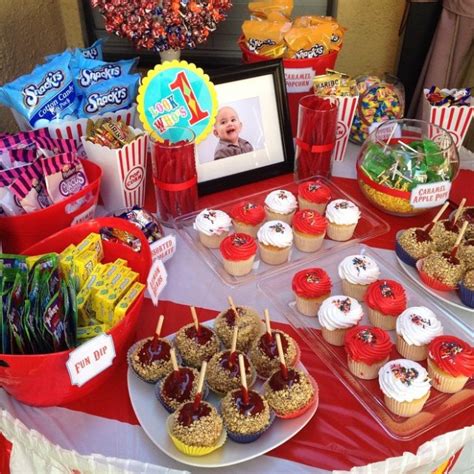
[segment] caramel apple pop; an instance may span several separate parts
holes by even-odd
[[[246,377],[246,373],[244,359],[242,354],[239,354],[239,365],[240,369],[241,387],[242,396],[244,403],[248,404],[249,402],[249,396],[247,382]]]
[[[440,218],[449,205],[449,203],[448,201],[444,203],[444,204],[440,209],[436,215],[429,224],[428,224],[422,229],[424,230],[428,233],[429,233],[435,224]]]

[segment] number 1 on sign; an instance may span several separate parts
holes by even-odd
[[[206,118],[209,116],[209,113],[201,109],[194,93],[190,85],[187,77],[184,71],[182,71],[177,74],[176,78],[170,85],[171,90],[179,89],[181,92],[191,115],[191,119],[189,120],[189,124],[193,125]]]

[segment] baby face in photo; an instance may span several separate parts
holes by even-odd
[[[213,132],[216,137],[223,141],[235,144],[238,142],[239,136],[242,129],[242,124],[237,113],[233,108],[229,107],[222,107],[218,112],[215,123]]]

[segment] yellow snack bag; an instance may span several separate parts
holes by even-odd
[[[307,59],[319,57],[329,52],[330,35],[327,35],[327,28],[325,29],[318,26],[313,26],[309,27],[293,27],[285,34],[284,38],[288,48],[284,57],[298,59]]]
[[[293,8],[294,3],[293,0],[263,0],[265,1],[249,2],[248,6],[252,18],[262,19],[266,19],[270,20],[270,16],[275,13],[285,17],[288,19],[291,15]]]
[[[285,51],[284,35],[291,25],[290,23],[283,23],[266,21],[260,21],[248,20],[243,23],[242,28],[246,46],[253,53],[274,58],[282,57]]]

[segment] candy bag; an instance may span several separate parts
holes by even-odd
[[[79,90],[83,90],[87,91],[90,87],[93,87],[97,84],[110,80],[118,80],[128,75],[137,62],[137,58],[128,60],[123,60],[115,62],[106,62],[84,58],[80,58],[75,63],[73,67],[73,75],[75,80],[75,84]]]
[[[59,154],[66,153],[76,153],[78,148],[74,139],[56,139],[45,137],[39,137],[33,139],[33,141],[42,155],[49,157]]]
[[[313,26],[304,28],[300,27],[293,27],[285,34],[284,38],[287,45],[287,49],[285,57],[299,59],[306,59],[319,57],[329,52],[330,39],[331,35],[330,29],[325,25],[318,26]]]
[[[333,17],[327,16],[304,16],[296,19],[293,24],[294,27],[305,27],[316,26],[324,24],[326,25],[325,31],[329,34],[329,45],[330,50],[339,50],[342,44],[343,39],[346,29],[337,23],[337,22]]]
[[[105,81],[90,88],[85,92],[80,105],[78,116],[84,118],[102,114],[108,112],[113,112],[130,107],[135,100],[140,76],[138,73],[121,78],[120,80]]]
[[[27,213],[36,211],[50,206],[52,203],[47,193],[45,185],[45,181],[43,176],[41,162],[38,160],[33,163],[22,167],[20,176],[15,180],[13,182],[10,187],[24,211]]]
[[[49,121],[67,116],[76,112],[79,101],[74,87],[72,75],[69,69],[69,64],[71,57],[70,53],[63,53],[45,64],[36,66],[31,73],[20,77],[14,81],[0,88],[3,93],[0,97],[0,102],[12,107],[28,121],[31,126],[36,128],[46,125]]]
[[[24,309],[25,289],[25,278],[20,271],[16,271],[15,278],[7,300],[7,319],[9,327],[12,352],[23,354],[25,353],[25,342],[22,321],[22,313]]]
[[[84,48],[77,48],[74,53],[77,60],[81,57],[88,59],[99,60],[103,60],[103,44],[106,40],[106,38],[100,38],[95,41],[90,47]]]
[[[288,19],[291,15],[293,8],[294,4],[293,0],[263,0],[265,1],[249,2],[248,6],[252,18],[259,19],[266,19],[270,20],[269,16],[275,18],[275,14],[283,16]]]
[[[278,58],[283,56],[285,52],[284,34],[288,31],[291,26],[291,23],[281,23],[266,21],[247,20],[242,24],[242,29],[245,39],[245,43],[248,49],[254,53],[273,58]]]
[[[0,149],[7,149],[20,146],[20,145],[25,146],[32,142],[33,138],[43,137],[47,137],[51,138],[49,132],[50,131],[46,128],[39,129],[17,133],[12,135],[6,134],[0,138]]]
[[[23,167],[14,168],[0,171],[0,216],[13,216],[26,213],[25,212],[14,192],[11,188],[12,183],[22,174]]]
[[[64,153],[59,155],[41,159],[48,193],[54,203],[59,202],[76,193],[83,189],[88,183],[87,177],[84,171],[82,164],[75,154],[71,153]]]

